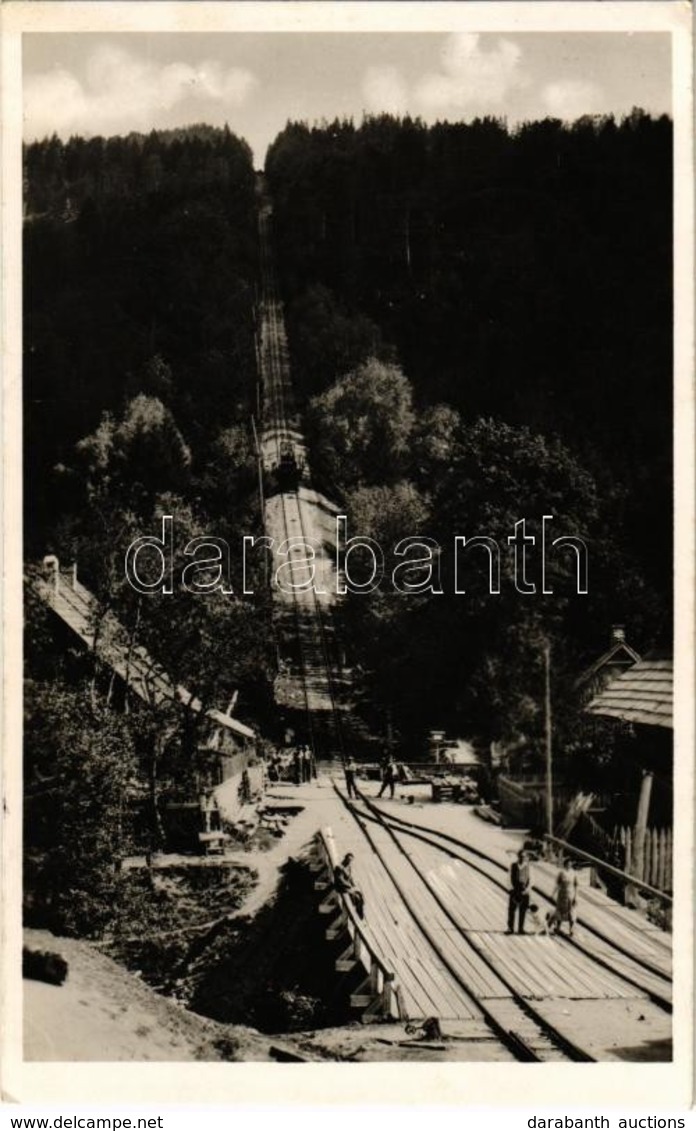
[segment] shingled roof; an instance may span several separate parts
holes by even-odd
[[[72,630],[92,650],[122,678],[133,692],[148,705],[158,705],[167,700],[178,702],[195,713],[202,711],[202,702],[181,685],[175,685],[165,670],[157,663],[143,646],[131,647],[128,632],[111,611],[100,611],[97,600],[87,588],[78,581],[74,570],[62,571],[56,558],[52,558],[53,574],[50,579],[40,578],[35,581],[35,588],[39,595]],[[203,713],[215,723],[245,739],[253,739],[255,735],[253,730],[228,714],[210,708]]]
[[[669,728],[673,727],[673,659],[648,656],[609,683],[585,708],[589,713],[616,718],[628,722]]]
[[[610,675],[617,676],[626,668],[631,666],[639,661],[641,657],[625,640],[615,640],[610,648],[580,675],[576,681],[575,686],[580,687],[587,684],[604,670]],[[611,672],[611,667],[618,668],[616,672]]]

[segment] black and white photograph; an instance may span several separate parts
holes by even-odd
[[[693,687],[675,731],[676,651],[693,614],[692,590],[675,592],[675,536],[688,575],[691,532],[679,533],[693,487],[678,472],[691,450],[692,380],[674,324],[679,306],[679,99],[691,90],[675,79],[688,24],[670,3],[622,6],[652,17],[563,25],[563,5],[471,5],[389,5],[391,24],[364,16],[292,26],[290,5],[229,5],[287,12],[211,25],[98,19],[79,31],[25,25],[21,38],[21,295],[18,287],[21,524],[13,536],[23,585],[8,609],[21,617],[21,742],[5,746],[21,786],[21,1058],[26,1065],[189,1062],[279,1064],[454,1064],[474,1075],[515,1065],[588,1066],[674,1066],[673,965],[693,894],[677,883],[679,845],[692,843],[690,726]],[[546,25],[522,17],[530,7],[556,9]],[[676,975],[675,1013],[691,991]]]

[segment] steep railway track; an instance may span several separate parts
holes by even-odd
[[[264,390],[264,437],[274,453],[275,467],[281,466],[285,450],[289,444],[294,452],[304,451],[292,390],[283,315],[271,249],[270,226],[271,207],[266,203],[260,207],[259,228],[262,298],[262,338],[261,361]],[[311,744],[316,753],[344,758],[344,747],[330,644],[322,605],[314,588],[311,584],[307,589],[293,588],[291,601],[293,629],[299,652],[300,679]],[[284,538],[289,545],[287,562],[292,566],[305,560],[301,546],[292,547],[291,540],[299,537],[304,544],[313,544],[308,535],[303,499],[297,489],[279,491]],[[328,700],[329,709],[318,709],[322,700]]]

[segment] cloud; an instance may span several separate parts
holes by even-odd
[[[604,92],[598,84],[585,80],[561,80],[547,84],[541,91],[541,100],[547,112],[560,119],[571,120],[586,115],[600,113],[604,104]]]
[[[406,113],[408,106],[408,89],[405,81],[396,67],[390,66],[372,66],[366,71],[363,81],[363,92],[366,108],[370,110],[398,115]]]
[[[467,114],[500,113],[508,109],[510,95],[530,84],[523,65],[523,52],[518,44],[503,38],[487,40],[485,47],[479,34],[455,33],[446,37],[440,55],[439,70],[428,72],[409,84],[402,73],[394,66],[371,67],[365,73],[362,86],[367,110],[402,113],[409,112],[430,121],[440,117],[461,117]]]
[[[504,108],[506,100],[512,92],[527,85],[529,80],[522,67],[522,50],[516,43],[500,38],[489,48],[483,49],[479,34],[459,33],[448,37],[441,54],[441,70],[425,75],[416,86],[415,93],[416,102],[426,111],[442,114],[471,111],[498,111]]]
[[[182,62],[162,63],[131,53],[120,47],[104,44],[93,51],[88,60],[82,81],[68,69],[60,68],[27,77],[24,94],[25,136],[40,137],[55,132],[63,136],[73,133],[94,134],[149,129],[159,124],[172,125],[175,117],[182,123],[213,103],[221,109],[238,107],[246,101],[258,82],[251,71],[238,67],[224,67],[216,60],[207,60],[195,65]]]

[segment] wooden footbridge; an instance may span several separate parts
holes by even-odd
[[[513,1059],[525,1061],[665,1060],[671,1058],[671,936],[631,910],[618,906],[599,890],[582,887],[576,933],[572,939],[538,933],[530,923],[527,935],[506,934],[508,862],[517,846],[506,831],[488,827],[463,806],[446,806],[451,817],[461,816],[467,835],[456,837],[431,826],[446,809],[441,806],[406,807],[400,802],[376,802],[364,793],[354,802],[335,783],[327,810],[329,782],[325,779],[321,808],[332,820],[318,831],[312,853],[319,913],[325,918],[325,938],[333,952],[336,971],[356,1012],[364,1019],[399,1019],[417,1026],[430,1017],[475,1041],[498,1042]],[[349,895],[339,894],[333,886],[333,867],[348,850],[353,854],[353,876],[366,902],[362,919]],[[534,897],[540,919],[550,907],[555,869],[548,863],[533,864]]]

